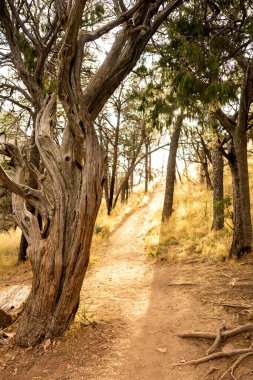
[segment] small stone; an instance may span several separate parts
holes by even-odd
[[[157,351],[161,353],[166,353],[168,349],[167,347],[159,348],[160,347],[156,348]]]

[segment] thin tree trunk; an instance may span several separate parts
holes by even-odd
[[[113,203],[115,186],[116,177],[118,160],[118,148],[119,136],[120,116],[118,115],[117,125],[116,128],[115,132],[114,149],[113,155],[112,172],[110,186],[109,198],[108,205],[108,214],[109,216],[113,207]]]
[[[153,179],[152,170],[152,156],[150,153],[148,157],[149,157],[148,167],[149,173],[149,181],[150,183]],[[150,146],[150,142],[149,144],[149,154],[150,152],[151,148]]]
[[[148,142],[145,142],[145,156],[146,154],[145,159],[145,188],[144,190],[146,194],[148,192],[149,178],[149,167],[148,163],[149,159],[148,161],[149,150],[149,146]]]
[[[162,222],[168,220],[172,213],[175,180],[176,176],[176,158],[180,134],[182,127],[183,119],[184,117],[182,112],[177,118],[175,126],[171,139],[167,168],[166,183],[163,208],[162,215]]]
[[[208,190],[212,190],[213,188],[213,187],[210,176],[208,168],[208,163],[206,159],[205,160],[202,164],[203,172],[206,182],[206,186]]]
[[[176,165],[176,169],[177,173],[180,183],[182,183],[182,177],[179,170],[177,163]]]
[[[212,229],[217,230],[221,230],[224,226],[224,203],[223,178],[223,174],[224,166],[222,153],[219,147],[215,147],[211,152],[212,157],[213,173],[213,220]]]

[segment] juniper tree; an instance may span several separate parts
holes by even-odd
[[[88,25],[85,16],[89,13],[92,2],[77,0],[69,2],[56,0],[49,3],[45,0],[36,8],[32,1],[0,0],[0,18],[1,32],[7,48],[6,56],[11,62],[35,111],[35,145],[39,152],[42,171],[30,165],[24,158],[20,150],[15,145],[5,144],[1,147],[1,152],[10,157],[14,163],[15,175],[11,178],[0,165],[0,180],[13,194],[14,215],[28,242],[28,253],[32,264],[33,280],[31,293],[17,330],[16,341],[21,346],[33,345],[45,339],[54,337],[64,332],[76,313],[79,303],[80,291],[89,260],[89,255],[95,220],[101,202],[104,179],[104,155],[94,126],[94,122],[108,99],[135,65],[149,40],[168,16],[181,4],[183,0],[162,1],[156,0],[131,2],[131,6],[127,8],[122,1],[115,2],[117,15],[109,21],[103,21],[95,27]],[[90,80],[84,81],[81,75],[87,47],[91,42],[108,33],[114,28],[118,28],[113,38],[112,46],[105,59]],[[39,184],[39,189],[32,189],[26,182],[27,171],[32,171]],[[54,131],[60,126],[64,129],[60,143],[55,142]],[[29,212],[25,204],[29,204],[35,209],[36,213]],[[65,118],[58,118],[58,110],[63,110]],[[100,5],[104,7],[108,2],[101,1]]]

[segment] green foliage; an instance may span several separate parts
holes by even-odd
[[[242,44],[251,32],[253,34],[252,22],[244,23],[240,33],[232,32],[231,23],[229,24],[227,20],[227,13],[232,12],[228,17],[235,18],[244,17],[246,11],[241,4],[236,4],[232,1],[219,2],[216,8],[212,9],[208,6],[206,15],[204,16],[203,10],[201,2],[195,1],[191,5],[187,4],[183,6],[181,11],[176,14],[173,21],[167,23],[167,29],[168,41],[164,46],[159,64],[162,69],[167,71],[167,76],[169,79],[175,96],[180,104],[190,110],[196,107],[197,102],[201,102],[205,106],[220,106],[224,105],[228,102],[237,100],[241,74],[235,61],[230,62],[230,58],[228,48],[228,39],[234,44],[233,49]]]
[[[191,16],[188,12],[187,14],[185,14],[176,21],[174,25],[176,30],[183,36],[185,36],[188,40],[198,38],[201,34],[201,36],[208,37],[210,34],[210,30],[207,24],[203,23],[203,22],[199,16],[198,19],[195,15]]]
[[[33,73],[36,67],[37,61],[37,53],[33,46],[29,43],[25,36],[16,29],[15,33],[17,38],[20,50],[24,57],[24,63],[27,70],[31,73]]]
[[[214,206],[217,210],[221,210],[224,209],[224,214],[227,219],[232,219],[232,214],[231,209],[232,203],[232,199],[231,195],[225,195],[223,199],[224,200],[219,201],[214,204]]]
[[[83,23],[83,26],[92,26],[101,21],[102,21],[103,18],[105,13],[104,5],[102,3],[98,3],[96,4],[95,4],[94,8],[93,8],[86,14],[85,15]]]
[[[43,77],[42,82],[42,90],[44,95],[52,93],[56,91],[57,89],[57,84],[56,80],[51,80],[45,77]]]

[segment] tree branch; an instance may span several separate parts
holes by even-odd
[[[214,112],[214,115],[220,122],[223,127],[232,135],[233,135],[236,126],[236,122],[232,121],[222,110],[223,109],[219,108]]]

